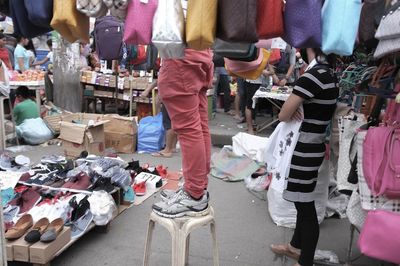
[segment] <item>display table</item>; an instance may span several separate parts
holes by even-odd
[[[40,96],[40,90],[44,88],[45,84],[45,81],[43,80],[39,80],[41,81],[10,81],[10,89],[12,90],[14,89],[15,90],[20,86],[25,86],[29,88],[31,90],[35,90],[35,93],[36,103],[40,114],[41,99]]]
[[[263,98],[268,100],[271,104],[280,110],[282,105],[283,104],[281,103],[286,101],[290,95],[292,89],[288,87],[284,87],[284,89],[281,88],[277,86],[267,87],[269,88],[263,86],[258,89],[252,98],[253,102],[253,106],[252,104],[253,109],[254,109],[259,98]],[[271,122],[267,122],[262,124],[257,127],[257,132],[260,132],[271,126],[276,123],[279,119],[278,118],[278,114],[274,115],[273,114],[272,120]]]

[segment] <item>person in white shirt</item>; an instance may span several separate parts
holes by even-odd
[[[50,51],[49,52],[46,56],[46,57],[41,60],[36,62],[32,64],[32,66],[36,66],[46,64],[48,62],[53,63],[53,57],[52,44],[52,40],[50,39],[49,38],[46,42],[48,46]]]

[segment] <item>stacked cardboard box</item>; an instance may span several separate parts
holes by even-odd
[[[124,117],[117,115],[104,115],[103,120],[107,120],[109,122],[105,126],[104,130],[105,132],[105,142],[106,148],[113,148],[116,152],[129,154],[134,153],[136,149],[137,137],[137,123],[136,118],[132,117]]]

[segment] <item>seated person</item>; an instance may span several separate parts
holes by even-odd
[[[279,62],[272,67],[271,65],[270,67],[270,71],[273,72],[272,78],[275,85],[282,86],[289,85],[295,82],[295,77],[294,73],[296,61],[296,49],[292,47],[288,44],[285,49],[281,51],[281,58]]]
[[[36,118],[40,117],[38,107],[36,103],[31,99],[29,97],[29,89],[25,86],[21,86],[19,87],[18,87],[15,94],[16,98],[19,102],[14,108],[13,110],[13,114],[15,118],[16,124],[17,126],[23,123],[25,119]]]

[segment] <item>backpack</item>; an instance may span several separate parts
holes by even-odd
[[[112,16],[106,16],[96,20],[94,32],[97,49],[98,54],[100,59],[105,60],[115,60],[120,59],[120,52],[122,47],[123,31],[123,23],[116,18]]]

